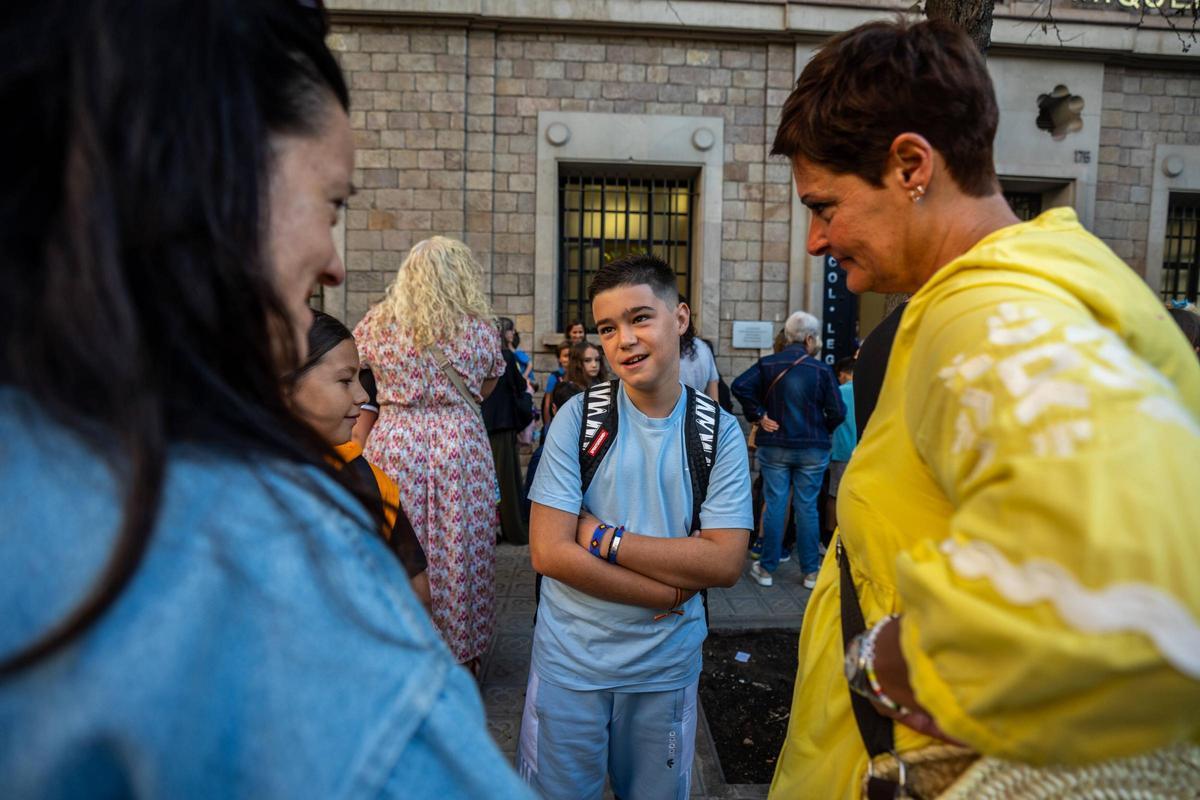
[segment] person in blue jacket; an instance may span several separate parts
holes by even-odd
[[[817,499],[830,454],[832,433],[847,416],[833,372],[817,358],[821,348],[820,322],[807,312],[797,311],[790,316],[784,325],[785,347],[779,352],[764,357],[735,379],[730,390],[742,405],[746,419],[761,426],[756,436],[757,458],[764,487],[763,546],[762,557],[751,566],[751,576],[762,586],[771,586],[781,555],[781,546],[790,493],[796,521],[798,551],[804,588],[813,588],[820,563]]]
[[[350,193],[354,160],[346,82],[326,43],[320,3],[258,0],[129,0],[117,12],[106,0],[54,0],[11,6],[0,29],[0,102],[21,112],[19,123],[6,126],[0,211],[0,342],[0,508],[4,509],[0,564],[0,797],[13,798],[530,798],[530,794],[488,735],[475,682],[454,662],[411,589],[400,561],[376,532],[384,516],[379,497],[288,404],[281,378],[305,360],[312,288],[345,278],[331,230]]]

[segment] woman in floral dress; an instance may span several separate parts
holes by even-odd
[[[504,370],[500,341],[481,282],[480,268],[465,244],[445,237],[434,237],[414,245],[380,303],[371,308],[354,331],[363,362],[371,367],[377,383],[380,415],[371,432],[364,455],[383,469],[399,484],[402,503],[427,554],[434,623],[457,659],[478,674],[479,660],[490,643],[495,621],[494,550],[498,527],[497,484],[488,438],[479,415],[436,362],[430,347],[440,348],[477,402],[489,393]]]

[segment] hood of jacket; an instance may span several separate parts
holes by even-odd
[[[988,235],[965,253],[942,268],[912,297],[901,326],[915,325],[926,306],[949,293],[981,285],[1014,284],[1063,292],[1084,305],[1098,323],[1117,334],[1133,352],[1150,364],[1179,389],[1186,407],[1200,421],[1200,362],[1161,301],[1138,274],[1116,256],[1108,246],[1081,226],[1073,209],[1056,207],[1027,222],[1003,228]]]

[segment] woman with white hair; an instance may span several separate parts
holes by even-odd
[[[496,476],[487,435],[477,404],[492,391],[505,366],[490,306],[482,290],[481,271],[468,247],[457,240],[436,236],[414,245],[380,303],[371,308],[354,331],[363,362],[371,367],[377,383],[380,415],[372,430],[365,453],[368,460],[384,469],[399,485],[402,503],[427,555],[433,620],[456,659],[478,676],[480,659],[489,645],[495,622],[494,548],[498,529]]]
[[[833,372],[817,358],[821,348],[819,321],[813,315],[797,310],[785,322],[786,345],[780,352],[764,357],[738,377],[731,386],[732,394],[740,400],[746,419],[760,426],[756,435],[757,459],[763,481],[765,508],[763,518],[763,551],[760,559],[751,566],[751,576],[762,586],[771,586],[780,560],[788,555],[780,552],[790,493],[796,521],[798,554],[805,588],[813,588],[820,563],[817,499],[831,449],[831,435],[847,414]]]

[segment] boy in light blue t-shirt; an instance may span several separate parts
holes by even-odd
[[[600,340],[620,386],[616,393],[619,427],[585,494],[581,489],[579,457],[582,396],[565,403],[549,432],[533,488],[530,531],[532,566],[544,575],[517,765],[524,778],[546,798],[600,798],[607,774],[615,794],[623,799],[688,797],[695,736],[696,693],[706,628],[701,598],[694,596],[704,587],[733,585],[741,574],[752,517],[749,473],[744,439],[734,417],[722,411],[706,498],[700,508],[699,533],[691,537],[692,497],[685,438],[686,394],[679,380],[679,335],[686,329],[691,310],[679,301],[673,271],[656,257],[635,254],[600,267],[589,289]],[[614,565],[608,558],[617,526],[623,526]]]

